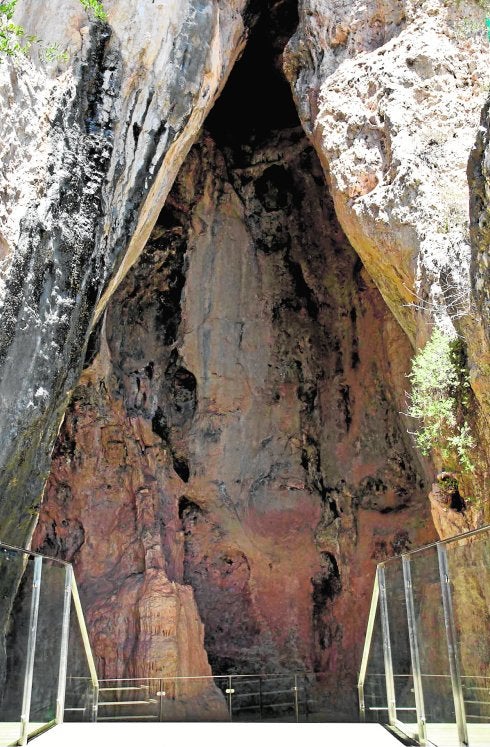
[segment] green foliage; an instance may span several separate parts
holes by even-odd
[[[7,20],[11,20],[13,16],[15,9],[18,0],[10,0],[10,2],[0,3],[0,15],[5,16]]]
[[[14,23],[12,19],[17,5],[18,0],[9,0],[5,2],[0,2],[0,63],[3,56],[14,56],[18,54],[26,54],[29,50],[33,43],[41,43],[40,39],[33,35],[28,34],[23,27]],[[45,46],[40,48],[40,57],[45,62],[64,62],[68,60],[68,53],[56,43],[49,43]],[[99,0],[79,0],[84,9],[98,20],[105,22],[107,19],[107,15],[102,4]]]
[[[465,418],[470,402],[470,388],[464,350],[461,341],[453,339],[436,328],[427,344],[413,359],[412,370],[409,375],[412,385],[412,392],[409,398],[409,406],[407,414],[421,422],[421,426],[414,434],[417,445],[424,455],[428,455],[432,449],[438,451],[444,460],[449,463],[456,458],[461,470],[468,473],[475,470],[469,455],[474,443],[469,426]]]
[[[97,0],[79,0],[87,12],[92,12],[95,17],[96,18],[101,21],[107,21],[107,15],[103,7],[103,4]]]
[[[47,63],[58,62],[65,62],[69,60],[69,55],[67,51],[62,49],[58,43],[51,43],[41,48],[40,53],[40,57],[43,61]]]
[[[15,24],[12,20],[18,0],[11,0],[5,3],[0,3],[0,60],[2,55],[13,56],[20,53],[25,54],[29,49],[32,43],[36,41],[36,36],[27,35],[23,27]]]

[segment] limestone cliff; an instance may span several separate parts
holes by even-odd
[[[449,3],[436,0],[347,3],[342,0],[304,0],[300,5],[300,24],[286,51],[285,70],[291,82],[302,121],[322,161],[339,221],[388,305],[417,349],[424,344],[434,322],[450,331],[454,326],[465,341],[474,397],[475,473],[463,479],[464,493],[480,498],[470,523],[481,523],[488,492],[489,467],[488,428],[490,415],[489,400],[488,310],[483,310],[481,287],[474,297],[468,219],[469,199],[466,166],[480,123],[480,113],[488,91],[490,48],[485,30],[483,5],[477,2]]]
[[[136,14],[131,0],[108,0],[108,24],[90,21],[76,0],[59,0],[55,7],[28,0],[21,0],[18,19],[29,32],[69,50],[71,63],[64,71],[31,59],[2,60],[0,67],[0,196],[2,275],[0,349],[0,481],[2,534],[14,543],[26,544],[35,519],[53,444],[65,407],[68,392],[77,382],[96,308],[100,309],[144,245],[179,168],[243,44],[246,31],[242,14],[246,2],[201,2],[197,0],[149,3]]]
[[[490,300],[489,281],[490,211],[490,99],[488,99],[482,112],[481,121],[474,147],[471,154],[468,166],[468,180],[470,188],[470,224],[472,243],[472,285],[475,301],[484,324],[487,340],[490,338]],[[490,370],[488,366],[484,372],[488,377]],[[485,404],[490,408],[490,401]]]
[[[67,413],[58,442],[35,540],[37,548],[72,560],[81,585],[96,654],[105,674],[158,671],[167,666],[160,646],[146,648],[144,658],[121,656],[125,650],[143,651],[138,636],[139,607],[126,604],[127,589],[144,589],[145,577],[155,568],[178,588],[192,587],[205,630],[205,644],[214,673],[300,670],[326,673],[324,689],[331,691],[328,711],[355,717],[354,688],[375,564],[385,556],[432,539],[426,478],[401,416],[411,346],[353,251],[336,220],[319,163],[300,126],[286,86],[271,63],[275,58],[270,42],[274,26],[266,19],[256,27],[254,38],[206,124],[206,131],[184,165],[144,252],[111,301],[92,343],[93,351]],[[110,610],[124,604],[124,623],[116,631]],[[159,616],[173,600],[160,597]],[[234,112],[238,126],[228,127]],[[262,69],[261,83],[253,72]]]
[[[59,423],[68,404],[56,443],[33,546],[74,563],[102,677],[301,670],[325,673],[322,716],[355,718],[355,683],[376,562],[385,557],[488,519],[488,376],[488,108],[483,111],[490,57],[488,43],[472,24],[482,24],[479,3],[400,0],[272,0],[266,3],[212,0],[155,1],[136,14],[130,0],[107,0],[108,25],[89,22],[74,0],[61,0],[59,15],[24,0],[19,18],[32,32],[69,45],[69,69],[45,68],[34,58],[0,65],[1,101],[12,113],[0,118],[2,279],[0,349],[2,537],[21,544],[30,536]],[[462,336],[471,374],[476,470],[451,492],[430,487],[439,465],[417,455],[405,412],[409,362],[436,322]],[[218,713],[224,704],[212,686],[189,688],[187,716]],[[471,238],[468,231],[468,155],[470,160]]]

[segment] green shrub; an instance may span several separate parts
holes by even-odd
[[[18,0],[9,0],[5,2],[0,2],[0,63],[3,56],[13,56],[19,54],[26,54],[33,43],[42,43],[36,36],[27,34],[23,26],[15,24],[12,20]],[[68,61],[68,53],[60,48],[58,44],[50,43],[40,49],[40,57],[44,62]],[[100,0],[79,0],[86,11],[100,21],[107,21],[107,15]]]
[[[454,460],[462,471],[469,472],[474,469],[470,456],[474,443],[470,428],[465,418],[468,410],[470,398],[470,387],[464,350],[460,340],[452,338],[436,328],[426,345],[413,359],[411,372],[409,376],[412,386],[412,391],[409,397],[408,415],[419,420],[421,424],[419,429],[413,434],[418,447],[424,455],[428,455],[432,449],[438,452],[449,467]]]
[[[95,17],[96,18],[101,21],[107,21],[107,15],[103,7],[103,4],[97,0],[80,0],[82,5],[88,13],[92,12]]]
[[[19,53],[25,54],[36,39],[36,36],[27,35],[23,27],[16,24],[12,21],[16,5],[18,0],[11,0],[5,3],[0,3],[0,60],[2,55],[12,56]]]

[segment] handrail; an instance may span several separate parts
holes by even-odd
[[[382,711],[386,713],[381,720],[386,725],[394,726],[421,745],[428,743],[425,696],[431,694],[430,678],[441,678],[450,683],[452,698],[447,698],[441,708],[452,709],[451,723],[457,730],[459,745],[468,745],[467,719],[490,720],[486,715],[466,713],[466,706],[471,711],[473,705],[489,707],[490,697],[486,699],[490,679],[487,666],[484,674],[480,674],[474,660],[468,659],[468,648],[471,640],[465,632],[465,621],[471,611],[461,607],[466,603],[454,570],[456,561],[446,549],[452,545],[468,553],[474,552],[480,561],[478,567],[470,566],[475,577],[482,574],[477,583],[484,584],[490,570],[487,554],[480,560],[481,547],[487,551],[490,540],[490,524],[479,528],[437,541],[387,559],[378,564],[358,681],[360,719],[365,721],[368,711]],[[427,594],[437,608],[441,624],[439,629],[429,631],[440,639],[440,644],[443,648],[447,671],[443,673],[430,674],[432,667],[426,653],[422,669],[419,655],[421,636],[428,633],[422,606]],[[397,696],[393,686],[393,678],[413,679],[412,696],[416,722],[402,723],[396,716],[397,711],[405,711],[407,704],[403,688]],[[414,583],[410,569],[410,563],[423,569],[426,556],[420,554],[431,549],[436,550],[434,563],[438,570],[437,581],[433,573],[426,579],[418,573]],[[385,570],[392,569],[396,560],[404,575],[395,574],[390,581],[391,594],[383,600],[382,587]],[[402,673],[393,672],[389,646],[399,647],[403,658]],[[381,623],[376,629],[383,644],[384,663],[380,652],[376,647],[376,659],[372,658],[377,612]],[[465,645],[464,654],[465,672],[461,670],[460,648]],[[414,597],[421,583],[422,589],[418,596],[418,606],[414,606]],[[396,635],[390,635],[390,623],[394,624]],[[425,643],[425,649],[433,644],[430,638]],[[435,712],[431,703],[431,725]],[[400,605],[400,596],[404,597],[405,605]]]
[[[113,682],[146,682],[157,681],[162,679],[166,681],[173,680],[209,679],[214,680],[218,679],[241,678],[251,678],[255,679],[264,678],[290,678],[296,676],[316,676],[326,673],[324,672],[296,671],[285,673],[277,673],[243,674],[221,675],[193,675],[167,676],[163,675],[159,677],[138,677],[116,678],[106,678],[98,680],[99,686],[104,683]]]
[[[367,627],[366,638],[361,663],[358,681],[358,689],[360,709],[361,720],[365,719],[364,685],[367,669],[376,615],[379,596],[379,590],[378,575],[376,574],[375,579],[369,614]]]
[[[407,556],[411,556],[415,554],[420,553],[431,548],[449,544],[481,534],[490,530],[490,523],[477,529],[468,531],[454,536],[438,540],[398,555],[394,555],[387,558],[378,565],[382,566]]]
[[[74,574],[72,576],[71,589],[72,597],[79,625],[85,653],[91,677],[91,681],[95,692],[98,692],[99,688],[99,683],[87,629],[76,582]]]
[[[48,560],[66,567],[71,565],[71,564],[58,558],[56,558],[42,554],[38,552],[19,547],[5,543],[0,540],[0,550],[3,548],[21,553],[29,556],[36,557],[40,557],[46,560]]]

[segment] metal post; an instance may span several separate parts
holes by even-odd
[[[56,714],[55,719],[56,723],[62,723],[64,716],[64,707],[65,701],[69,635],[70,612],[71,602],[71,593],[72,575],[73,571],[71,566],[65,566],[65,577],[63,611],[60,656],[60,661],[58,679],[58,688],[56,706]]]
[[[389,724],[394,726],[396,721],[396,702],[393,671],[392,655],[390,639],[389,620],[386,587],[386,582],[384,565],[380,564],[377,569],[382,630],[385,674]]]
[[[233,696],[234,690],[232,686],[232,676],[228,676],[228,687],[226,690],[226,692],[228,696],[228,703],[229,715],[230,721],[233,721],[232,694]]]
[[[164,698],[166,693],[164,687],[164,680],[160,678],[159,683],[159,689],[158,693],[159,699],[159,721],[163,723],[164,717]]]
[[[360,721],[365,724],[366,721],[365,699],[364,692],[364,683],[358,682],[358,695],[359,705]]]
[[[298,692],[298,687],[297,674],[295,674],[294,677],[294,684],[293,688],[294,696],[294,702],[295,712],[296,722],[299,722],[299,713]]]
[[[262,678],[263,677],[259,676],[259,705],[260,719],[262,722],[263,718],[263,709],[262,688]]]
[[[402,555],[402,562],[408,627],[412,670],[414,686],[414,691],[418,730],[418,740],[421,745],[425,745],[427,740],[425,709],[419,651],[417,623],[413,595],[413,590],[411,574],[411,563],[410,558],[406,555]]]
[[[452,689],[458,733],[460,744],[464,746],[468,745],[468,738],[466,718],[458,652],[458,644],[454,619],[447,554],[445,545],[437,543],[437,547],[444,614],[445,628],[449,660]]]
[[[365,693],[364,688],[366,679],[373,634],[376,617],[376,613],[378,609],[379,593],[379,585],[378,576],[376,573],[375,577],[366,634],[361,664],[358,682],[358,688],[360,715],[361,722],[365,722],[366,718],[365,703]]]
[[[34,560],[34,566],[30,613],[26,661],[21,719],[21,735],[19,741],[19,745],[26,745],[28,736],[33,677],[35,657],[37,628],[39,606],[42,566],[43,558],[37,555]]]
[[[92,689],[92,703],[89,714],[89,719],[92,723],[97,721],[98,709],[99,685],[92,652],[90,645],[88,634],[74,574],[72,574],[72,578],[71,591],[75,612],[79,626],[81,636],[88,667],[90,672],[91,685]]]

